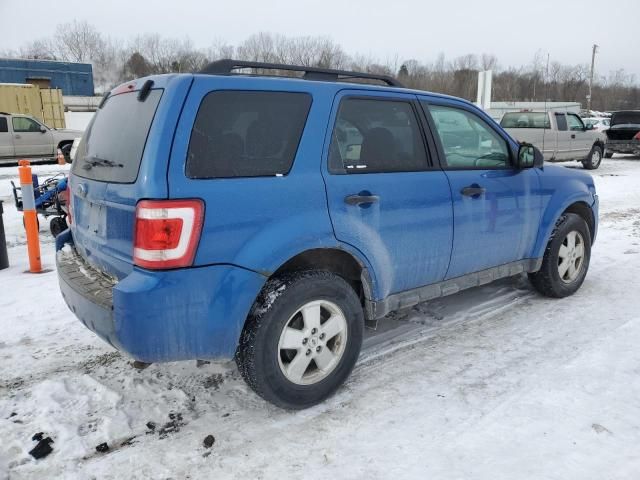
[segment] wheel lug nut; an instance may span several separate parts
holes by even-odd
[[[306,352],[306,354],[307,356],[311,354],[312,353],[311,349],[308,349]]]
[[[316,348],[316,352],[319,352],[317,353],[321,352],[322,348],[321,346],[317,346]]]
[[[308,340],[309,339],[305,338],[302,340],[302,344],[305,345],[307,344]]]
[[[312,335],[313,334],[317,333],[317,329],[315,328],[314,327],[311,331]]]
[[[323,340],[325,338],[325,334],[323,333],[319,336],[320,340]]]

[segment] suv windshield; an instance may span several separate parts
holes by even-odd
[[[505,113],[500,123],[503,128],[544,128],[549,129],[551,128],[548,115],[543,112],[513,112],[511,113]]]
[[[144,101],[138,100],[138,92],[132,92],[111,96],[96,113],[83,136],[78,148],[72,170],[75,175],[98,181],[118,183],[132,183],[136,180],[144,148],[151,124],[162,93],[161,89],[152,90]]]

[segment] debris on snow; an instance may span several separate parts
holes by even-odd
[[[95,450],[100,453],[105,453],[109,451],[109,447],[107,443],[108,442],[103,442],[95,447]]]
[[[210,448],[214,445],[215,441],[215,437],[212,435],[208,435],[204,438],[203,442],[203,446],[206,448]]]
[[[49,437],[43,438],[44,433],[40,432],[31,437],[33,441],[38,441],[38,443],[33,449],[29,451],[29,455],[30,455],[36,459],[40,459],[45,457],[49,455],[53,450],[50,444],[55,442]]]

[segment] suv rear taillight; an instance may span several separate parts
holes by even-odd
[[[633,138],[636,140],[640,140],[640,130]]]
[[[190,199],[179,200],[143,200],[137,203],[134,233],[134,247],[133,260],[136,265],[150,269],[165,269],[192,266],[200,236],[203,222],[204,206],[202,200]]]

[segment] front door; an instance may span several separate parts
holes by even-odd
[[[539,179],[534,169],[519,170],[512,167],[513,154],[507,140],[493,125],[460,102],[439,99],[423,102],[423,106],[430,114],[432,124],[440,140],[440,158],[451,186],[454,211],[454,239],[451,260],[446,279],[453,278],[526,258],[533,246],[537,232],[541,206],[538,191]]]
[[[587,131],[583,122],[579,116],[571,113],[567,113],[567,118],[569,127],[571,134],[571,139],[572,159],[585,159],[589,154],[594,142],[593,134],[591,131]]]
[[[427,148],[426,139],[419,120],[420,111],[414,95],[354,91],[341,91],[337,96],[330,122],[331,128],[327,133],[324,175],[332,223],[337,239],[360,251],[372,266],[376,300],[395,293],[437,282],[444,278],[450,258],[453,231],[451,197],[446,175],[431,163],[432,148]]]
[[[43,126],[31,118],[26,117],[12,116],[13,138],[13,142],[16,156],[49,156],[53,155],[53,140],[52,135],[48,128]]]

